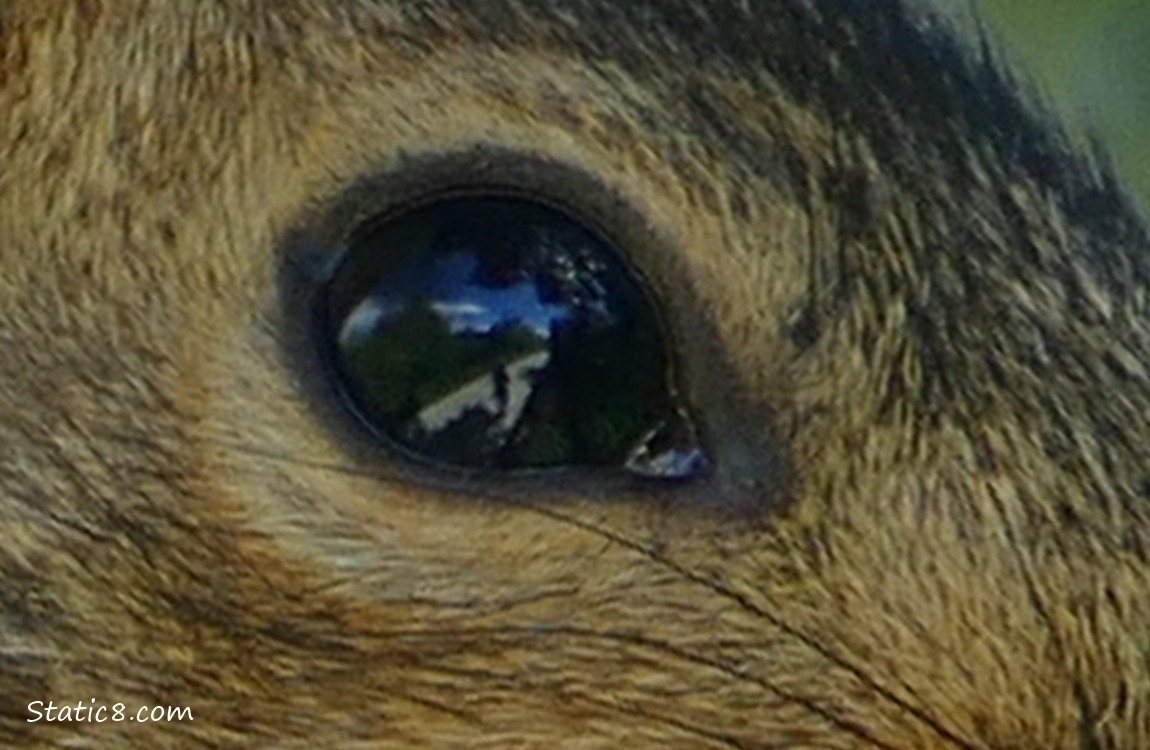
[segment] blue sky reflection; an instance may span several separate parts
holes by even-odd
[[[568,306],[545,303],[532,276],[525,274],[522,281],[504,286],[494,286],[477,281],[480,260],[472,252],[455,251],[430,257],[425,256],[401,269],[392,277],[384,280],[349,314],[340,330],[341,344],[355,346],[375,333],[381,323],[398,314],[419,300],[424,300],[447,321],[453,331],[484,333],[498,325],[516,323],[528,326],[543,338],[549,336],[552,323],[570,316]]]

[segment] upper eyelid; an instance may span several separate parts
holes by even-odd
[[[357,232],[365,224],[438,196],[478,191],[524,195],[581,216],[610,236],[616,235],[615,229],[627,230],[649,226],[645,218],[627,200],[578,166],[560,163],[547,157],[483,143],[469,148],[402,159],[374,173],[362,177],[339,192],[310,206],[285,235],[286,261],[315,283],[331,277]],[[642,268],[642,258],[631,258]]]

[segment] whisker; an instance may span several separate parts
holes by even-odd
[[[684,580],[700,586],[734,604],[744,611],[763,620],[853,676],[869,689],[895,706],[913,716],[949,743],[964,750],[977,750],[976,746],[963,739],[923,709],[910,703],[879,683],[847,658],[836,653],[813,637],[757,605],[747,596],[722,583],[698,574],[680,563],[650,547],[613,531],[542,506],[530,504],[524,507],[551,519],[580,529],[625,548],[678,575]]]

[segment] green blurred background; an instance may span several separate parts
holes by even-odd
[[[1077,132],[1096,130],[1115,158],[1119,172],[1136,193],[1145,214],[1150,214],[1150,0],[973,0],[1004,46],[1010,59],[1033,79]],[[970,7],[968,0],[943,0],[943,4],[961,12]]]

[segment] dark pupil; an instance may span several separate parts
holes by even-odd
[[[325,291],[325,332],[342,388],[361,417],[374,429],[420,457],[462,467],[510,469],[572,465],[619,465],[647,475],[678,477],[697,475],[705,464],[694,430],[673,397],[662,331],[650,298],[619,256],[604,240],[564,213],[535,202],[507,197],[459,197],[428,204],[361,232]]]

